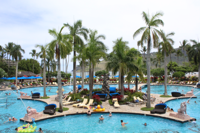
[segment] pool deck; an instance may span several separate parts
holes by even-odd
[[[118,108],[114,108],[116,107],[110,105],[108,101],[102,102],[102,106],[106,109],[104,112],[91,112],[94,113],[99,113],[100,116],[102,113],[106,113],[110,112],[115,113],[120,113],[135,114],[146,115],[159,117],[173,120],[184,123],[185,121],[186,123],[189,119],[188,120],[184,120],[169,116],[170,112],[166,112],[165,114],[151,114],[150,111],[142,111],[141,108],[146,106],[144,105],[146,104],[140,105],[135,105],[134,107],[127,105],[120,105],[120,107]],[[88,110],[89,109],[79,108],[72,107],[72,105],[67,105],[69,106],[62,106],[70,109],[67,111],[63,111],[62,113],[58,112],[55,113],[55,115],[42,114],[44,115],[41,118],[37,119],[35,119],[35,121],[39,121],[52,118],[63,116],[79,114],[86,114],[86,113]],[[151,94],[156,97],[156,101],[152,104],[150,105],[153,107],[161,101],[166,102],[172,100],[180,99],[185,98],[187,99],[191,97],[187,97],[184,96],[180,97],[172,97],[164,98],[159,96],[161,95],[157,94]],[[35,100],[44,102],[48,104],[56,104],[58,108],[59,107],[59,103],[56,101],[55,100],[56,95],[53,95],[52,97],[51,95],[49,99],[40,99],[24,98],[22,99],[31,100]],[[20,121],[25,121],[24,119],[22,118],[21,117]],[[33,121],[26,121],[27,122],[31,123]],[[191,98],[195,98],[197,97],[193,97]],[[192,118],[191,116],[190,121]],[[44,112],[39,112],[42,113]]]

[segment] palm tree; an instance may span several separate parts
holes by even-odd
[[[3,60],[5,51],[4,47],[0,45],[0,56],[2,62]]]
[[[32,58],[33,56],[35,61],[36,54],[36,50],[34,49],[31,50],[33,51],[28,54],[31,54]],[[33,63],[33,74],[34,72],[34,61]]]
[[[16,78],[16,82],[15,80],[16,83],[16,87],[17,86],[17,82],[18,72],[18,61],[22,59],[22,53],[25,53],[25,50],[20,47],[22,46],[18,45],[14,45],[14,48],[13,46],[11,53],[12,51],[12,55],[16,62],[16,76],[15,74]]]
[[[194,60],[194,63],[197,65],[199,65],[198,68],[198,74],[199,72],[198,77],[198,78],[200,82],[200,42],[194,41],[196,40],[192,40],[190,41],[194,44],[193,45],[189,50],[188,48],[189,52],[188,50],[188,55],[190,60]]]
[[[140,51],[143,52],[144,56],[144,59],[146,59],[145,56],[146,50],[147,52],[146,46],[143,46],[143,49]]]
[[[128,60],[133,58],[128,58],[127,56],[128,50],[129,52],[129,47],[127,45],[128,42],[122,40],[122,38],[121,38],[114,41],[115,45],[114,45],[112,53],[110,55],[109,60],[106,67],[108,71],[111,70],[114,74],[115,75],[118,71],[119,73],[119,89],[121,90],[121,94],[124,98],[124,76],[127,72],[128,68],[127,64],[131,61],[130,60]]]
[[[73,39],[71,35],[63,34],[61,33],[64,27],[64,25],[60,30],[58,33],[54,28],[53,30],[49,30],[49,34],[53,36],[54,38],[55,39],[51,41],[49,45],[51,50],[53,51],[54,49],[56,56],[56,57],[58,61],[58,70],[57,74],[58,78],[58,82],[59,98],[59,112],[63,112],[62,105],[62,92],[61,77],[60,62],[61,62],[60,60],[61,58],[65,58],[67,54],[68,55],[72,50],[72,43],[71,45],[72,39]]]
[[[177,64],[179,61],[179,57],[182,56],[183,56],[183,54],[181,50],[182,49],[178,49],[176,52],[177,60]]]
[[[151,44],[153,41],[154,47],[158,46],[158,32],[159,32],[156,28],[160,25],[164,25],[163,21],[160,19],[156,19],[159,17],[164,15],[161,13],[157,13],[150,18],[149,14],[146,14],[144,11],[142,14],[143,16],[144,21],[145,19],[146,26],[144,27],[139,28],[133,35],[133,39],[134,38],[139,34],[142,32],[143,32],[141,39],[141,46],[143,46],[143,43],[147,43],[147,65],[146,63],[147,69],[147,86],[148,90],[147,88],[148,93],[147,97],[148,99],[147,103],[147,107],[149,108],[151,107],[150,102],[150,52]]]
[[[68,28],[70,32],[70,34],[73,38],[73,43],[74,49],[73,53],[75,58],[76,56],[76,50],[75,52],[76,48],[75,50],[76,45],[80,44],[84,44],[83,40],[81,38],[82,35],[86,41],[87,39],[87,33],[89,32],[86,28],[82,27],[82,22],[83,21],[79,20],[78,21],[74,23],[74,25],[64,24],[64,26]],[[74,60],[73,63],[73,93],[76,93],[76,60]]]
[[[8,72],[8,77],[9,75],[9,70],[10,64],[9,66],[10,60],[10,58],[13,53],[12,54],[13,48],[15,45],[13,42],[9,42],[8,45],[4,44],[6,45],[5,48],[5,49],[7,53],[7,58]],[[8,58],[9,55],[9,60]]]
[[[48,49],[48,45],[36,45],[36,48],[40,48],[40,52],[36,54],[36,56],[42,58],[45,63],[46,57],[46,56]],[[46,65],[47,64],[43,63],[43,81],[44,93],[44,97],[48,96],[46,94]]]
[[[94,72],[94,68],[96,64],[99,60],[99,59],[104,58],[106,57],[106,53],[107,49],[103,42],[101,40],[103,39],[104,41],[105,37],[104,35],[96,35],[99,33],[95,30],[93,31],[91,30],[90,29],[89,39],[88,43],[84,51],[83,50],[83,54],[87,55],[86,56],[86,59],[90,60],[89,61],[89,92],[90,90],[89,95],[89,97],[92,98],[93,82]]]
[[[175,33],[173,32],[166,34],[165,35],[164,31],[160,30],[160,33],[159,33],[161,37],[162,40],[163,41],[158,44],[161,46],[161,49],[164,55],[164,60],[165,76],[165,83],[164,81],[165,90],[164,95],[167,95],[167,59],[166,59],[169,54],[171,49],[173,49],[172,45],[174,44],[173,38],[172,40],[170,37],[171,35],[172,37]]]

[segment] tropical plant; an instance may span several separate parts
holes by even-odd
[[[13,49],[12,50],[12,55],[16,62],[16,73],[15,78],[16,76],[16,81],[15,82],[17,87],[17,83],[18,71],[18,61],[22,59],[22,53],[26,53],[25,52],[24,48],[23,50],[20,45],[14,45]]]
[[[36,45],[36,48],[40,48],[40,52],[36,54],[36,56],[41,58],[45,61],[46,60],[46,56],[48,49],[48,45]],[[43,73],[43,81],[44,93],[43,97],[44,97],[48,96],[46,94],[46,71],[45,73],[46,69],[45,64],[44,62]]]
[[[53,36],[54,38],[55,39],[51,41],[49,45],[49,46],[51,50],[51,51],[55,51],[56,57],[58,61],[58,82],[59,98],[59,110],[57,111],[61,112],[63,111],[62,102],[62,92],[61,77],[60,62],[60,58],[65,58],[67,54],[68,55],[72,50],[72,43],[71,43],[73,38],[72,37],[72,36],[68,34],[69,35],[65,34],[62,34],[62,29],[63,31],[64,25],[60,30],[58,33],[54,28],[53,30],[49,30],[49,34]]]
[[[81,37],[82,35],[86,41],[87,39],[87,33],[89,32],[86,28],[82,27],[82,22],[83,21],[79,20],[72,25],[68,24],[69,23],[63,25],[68,28],[70,32],[70,34],[73,38],[73,45],[74,49],[73,53],[75,58],[76,56],[76,50],[75,52],[76,48],[75,48],[78,44],[80,45],[85,43],[83,41]],[[76,93],[76,60],[74,60],[73,63],[73,93]]]
[[[173,39],[170,38],[170,36],[172,36],[176,33],[172,32],[167,34],[165,34],[163,30],[160,30],[159,34],[162,40],[163,41],[158,44],[161,46],[161,50],[164,55],[164,61],[165,77],[165,83],[164,81],[165,90],[164,95],[167,95],[167,75],[168,77],[167,72],[167,56],[169,56],[170,50],[174,48],[172,46],[174,43]]]
[[[190,41],[194,44],[193,45],[190,49],[188,53],[189,58],[190,60],[194,60],[194,62],[197,66],[198,64],[198,74],[199,72],[198,76],[199,82],[200,80],[200,42],[195,41],[197,40],[192,40]]]
[[[182,49],[178,49],[176,52],[177,60],[177,64],[179,61],[179,57],[184,55],[181,50]]]
[[[6,72],[1,68],[0,69],[0,78],[3,77],[4,77],[8,76]]]
[[[28,54],[31,54],[32,58],[33,56],[35,60],[36,54],[36,50],[34,49],[31,50],[33,51]],[[34,72],[34,62],[33,64],[33,74]]]
[[[94,68],[99,59],[104,58],[106,57],[106,53],[107,49],[103,42],[100,40],[104,40],[105,38],[105,36],[103,35],[98,35],[98,33],[95,29],[94,31],[90,30],[89,38],[88,43],[84,51],[83,52],[86,56],[86,58],[89,62],[89,88],[90,94],[89,92],[89,97],[92,98],[93,85],[94,79],[93,80],[94,74],[93,76]]]
[[[146,14],[144,11],[142,14],[144,21],[145,19],[146,26],[144,27],[142,27],[135,31],[134,35],[133,33],[133,38],[134,38],[139,34],[142,32],[143,32],[142,36],[140,40],[141,40],[141,45],[142,47],[144,43],[147,43],[147,74],[147,89],[148,93],[147,98],[148,98],[147,103],[147,107],[149,108],[151,107],[150,102],[150,48],[153,41],[154,47],[158,46],[158,32],[159,32],[156,28],[160,25],[164,25],[163,21],[160,19],[156,19],[159,17],[164,15],[161,13],[157,13],[150,18],[149,14]]]
[[[33,71],[33,67],[32,67],[34,63],[34,73],[38,74],[39,72],[40,74],[40,65],[38,61],[33,59],[24,59],[20,61],[19,61],[18,65],[18,69],[20,70],[29,71]]]
[[[11,60],[10,59],[13,53],[13,47],[16,45],[12,42],[9,42],[8,45],[6,44],[5,43],[6,47],[5,45],[5,50],[7,54],[7,58],[8,70],[8,76],[9,74],[9,69],[10,65],[9,64]],[[9,55],[9,59],[8,57]]]

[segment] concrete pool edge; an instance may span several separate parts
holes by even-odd
[[[150,111],[140,111],[142,112],[136,111],[132,112],[128,111],[121,111],[112,110],[104,112],[91,112],[94,113],[109,113],[111,111],[113,113],[128,114],[135,114],[151,116],[165,118],[163,119],[168,119],[183,123],[188,122],[188,120],[192,120],[193,118],[191,117],[190,119],[184,120],[169,116],[168,114],[167,116],[167,112],[164,114],[150,114]],[[53,118],[65,116],[72,115],[82,114],[86,114],[86,112],[84,111],[80,112],[68,113],[68,111],[64,111],[61,113],[56,112],[56,114],[55,115],[51,115],[43,114],[45,116],[42,118],[37,119],[34,121],[40,121]],[[163,102],[165,102],[178,99],[186,99],[191,97],[170,97],[170,99],[168,98],[164,98],[167,99]],[[51,102],[46,100],[48,99],[36,99],[22,98],[25,100],[31,100],[45,102],[47,104],[53,103]],[[20,121],[25,121],[31,123],[33,122],[31,121],[27,121],[22,118],[21,117]],[[193,97],[191,98],[195,98],[197,97]],[[19,97],[18,99],[20,99]],[[126,106],[128,106],[127,104]]]

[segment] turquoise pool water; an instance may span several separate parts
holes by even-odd
[[[31,90],[34,94],[34,92],[40,92],[41,96],[43,96],[43,87],[36,87],[32,88],[26,88],[19,90],[21,91],[28,94],[29,95],[31,95]],[[58,88],[58,87],[47,87],[46,90],[46,92],[48,96],[52,95],[56,95],[57,94],[56,92]],[[64,93],[67,93],[73,90],[73,86],[71,85],[69,86],[65,86],[61,87],[64,88]],[[102,88],[102,85],[94,85],[94,89]],[[114,87],[118,88],[118,84],[114,84],[110,85],[110,87]],[[83,86],[85,87],[83,88],[85,88],[89,89],[89,85],[87,84]],[[130,88],[133,88],[134,86],[134,84],[132,84],[131,83]],[[128,87],[128,85],[126,84],[123,86]],[[51,90],[49,89],[51,88]]]
[[[26,113],[26,106],[31,106],[31,107],[36,109],[39,112],[43,111],[46,104],[46,103],[41,102],[37,101],[26,100],[20,101],[22,100],[17,100],[18,95],[14,92],[16,91],[0,91],[0,133],[13,133],[15,128],[18,127],[24,123],[20,122],[19,123],[19,119],[23,117]],[[16,122],[6,122],[9,118],[10,117],[14,117],[18,119],[18,121]],[[11,93],[11,95],[8,95],[7,98],[7,105],[6,102],[6,97],[5,93]],[[23,104],[23,102],[25,103]]]
[[[189,122],[183,124],[179,122],[174,121],[157,117],[148,116],[132,114],[116,114],[114,112],[112,117],[109,117],[107,113],[92,114],[91,116],[84,115],[76,115],[61,117],[50,119],[45,120],[37,122],[37,127],[42,128],[45,133],[80,133],[78,132],[85,133],[119,133],[123,132],[130,133],[185,133],[200,132],[200,94],[197,94],[198,98],[190,100],[190,104],[187,104],[188,108],[186,109],[189,116],[197,118],[197,123],[199,126],[195,127]],[[12,93],[11,96],[8,96],[8,108],[6,109],[4,104],[6,99],[0,99],[0,133],[4,133],[13,132],[15,128],[21,126],[24,122],[8,123],[3,124],[9,117],[14,116],[18,119],[24,116],[26,110],[23,104],[20,100],[16,100],[17,97],[15,93]],[[34,101],[23,100],[26,106],[28,105],[32,107],[37,109],[38,113],[44,109],[45,103]],[[188,99],[179,99],[177,100],[170,101],[166,103],[169,107],[174,109],[176,111],[180,108],[180,103]],[[164,86],[155,86],[151,86],[152,91],[158,94],[162,93]],[[181,92],[183,89],[185,93],[193,88],[189,87],[176,86]],[[125,129],[121,127],[120,120],[124,120],[124,122],[128,122]],[[104,119],[105,118],[103,123],[99,123],[98,119],[99,119],[100,115],[104,115]],[[5,92],[1,92],[0,98],[5,98]],[[171,91],[174,91],[174,87],[170,85]],[[198,88],[194,90],[195,93],[200,91]],[[142,124],[148,123],[147,128]],[[193,102],[196,100],[197,104]],[[160,87],[161,91],[160,92],[159,88]],[[170,88],[169,91],[170,94]]]
[[[167,91],[168,95],[171,95],[171,92],[177,92],[177,91],[182,93],[185,94],[192,89],[192,87],[186,86],[178,86],[168,85],[167,87]],[[164,94],[164,85],[152,85],[151,88],[150,92],[152,93],[150,94]],[[144,87],[142,90],[142,92],[146,92],[147,91],[147,87]]]

